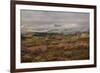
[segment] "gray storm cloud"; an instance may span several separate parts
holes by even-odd
[[[76,12],[64,12],[48,11],[43,11],[27,10],[21,10],[21,31],[22,33],[31,32],[62,32],[67,33],[80,32],[89,31],[89,13],[84,13],[80,12],[82,13]]]

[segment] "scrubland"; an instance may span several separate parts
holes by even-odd
[[[89,34],[85,32],[86,33],[81,32],[83,33],[71,34],[64,35],[62,34],[54,34],[50,35],[52,34],[40,35],[35,35],[31,33],[30,32],[30,36],[24,35],[25,36],[21,36],[21,62],[39,62],[54,61],[65,61],[70,60],[68,61],[73,60],[84,60],[89,59]]]

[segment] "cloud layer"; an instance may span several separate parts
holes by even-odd
[[[89,13],[80,13],[76,12],[78,13],[74,12],[58,12],[54,11],[56,12],[52,11],[42,11],[26,10],[21,10],[21,31],[22,33],[31,32],[62,32],[67,33],[80,32],[89,31]]]

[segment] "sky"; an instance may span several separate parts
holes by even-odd
[[[21,31],[22,33],[33,32],[53,32],[60,33],[62,32],[67,34],[68,33],[83,32],[89,31],[89,13],[85,13],[81,12],[82,13],[76,12],[69,12],[53,11],[41,11],[37,10],[39,11],[35,10],[21,10]]]

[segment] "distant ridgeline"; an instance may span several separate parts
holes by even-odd
[[[86,36],[89,35],[89,32],[78,32],[71,34],[73,33],[69,34],[59,33],[54,33],[42,32],[30,32],[22,34],[21,33],[21,37],[27,37],[38,36],[43,37],[49,35],[47,36],[58,35],[81,35],[84,36],[82,35]]]
[[[52,33],[40,32],[36,32],[32,35],[37,36],[41,36],[52,35],[62,35],[62,33]]]
[[[64,35],[61,33],[53,33],[41,32],[28,32],[30,33],[21,34],[21,36],[26,37],[38,36],[42,36],[40,37],[44,36],[43,37],[49,35],[49,36],[56,35]]]

